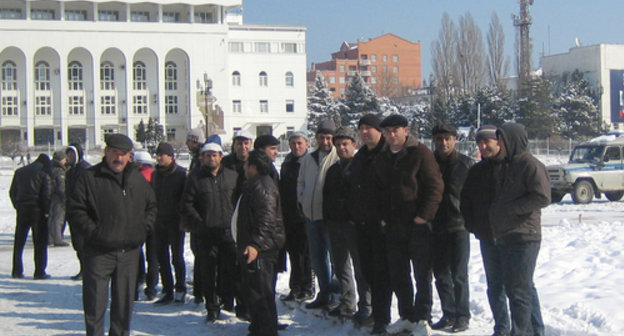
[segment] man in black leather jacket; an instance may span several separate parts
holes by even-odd
[[[258,151],[252,151],[244,167],[247,178],[237,209],[238,215],[232,223],[232,233],[236,240],[238,256],[241,265],[242,279],[245,290],[245,298],[251,317],[251,323],[249,327],[250,335],[277,335],[277,313],[275,303],[275,292],[276,274],[274,270],[277,263],[278,253],[285,243],[285,232],[282,219],[279,192],[276,185],[269,175],[271,171],[271,162],[265,153]]]

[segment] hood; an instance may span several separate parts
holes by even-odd
[[[517,155],[527,151],[528,145],[528,136],[524,125],[517,123],[505,123],[497,129],[496,133],[503,138],[508,160],[511,160]]]
[[[75,163],[77,164],[84,159],[84,153],[82,148],[80,144],[76,143],[70,143],[68,147],[66,151],[66,152],[71,151],[73,151],[76,157],[76,161]]]

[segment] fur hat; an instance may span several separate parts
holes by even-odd
[[[190,140],[199,143],[203,143],[205,142],[205,138],[204,131],[200,128],[194,128],[189,131],[187,135],[187,140]]]
[[[346,138],[350,139],[355,142],[357,141],[357,135],[356,131],[352,128],[351,127],[341,126],[336,131],[333,137],[334,142],[338,139],[342,138]]]

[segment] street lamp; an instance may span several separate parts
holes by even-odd
[[[199,79],[197,81],[197,87],[201,92],[202,96],[204,97],[202,114],[203,114],[205,126],[205,131],[206,137],[216,132],[215,122],[213,119],[213,105],[217,98],[213,96],[211,90],[213,86],[212,80],[208,77],[207,73],[204,73],[203,78],[203,86]]]

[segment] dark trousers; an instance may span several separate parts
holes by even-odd
[[[163,285],[162,293],[169,294],[173,294],[174,288],[174,283],[171,266],[172,263],[175,271],[175,292],[186,292],[186,286],[185,279],[186,275],[184,255],[184,243],[185,233],[176,228],[157,228],[155,232],[157,254],[161,280]]]
[[[65,223],[65,217],[66,211],[65,207],[66,203],[58,197],[53,196],[51,200],[48,222],[49,237],[48,240],[50,244],[57,244],[63,242],[63,230]]]
[[[443,315],[450,318],[465,319],[470,319],[469,298],[468,264],[470,249],[469,233],[464,230],[448,233],[436,233],[432,234],[432,258],[433,270],[436,281],[436,287],[441,303]]]
[[[375,324],[389,324],[391,319],[390,311],[391,313],[392,292],[389,275],[387,260],[385,233],[380,229],[378,221],[370,223],[359,223],[356,227],[356,234],[359,258],[363,276],[370,285],[372,313]]]
[[[141,280],[141,275],[144,275],[146,286],[144,291],[146,295],[156,295],[156,287],[158,283],[159,271],[159,266],[156,247],[157,243],[155,235],[152,233],[147,236],[145,244],[145,254],[140,247],[138,267],[139,276],[137,279],[137,289]],[[147,261],[147,273],[146,270],[145,261]]]
[[[308,293],[313,295],[315,291],[307,235],[305,229],[305,221],[299,222],[285,223],[286,242],[285,247],[288,253],[290,262],[290,271],[289,286],[292,293]]]
[[[200,266],[200,253],[198,241],[198,233],[190,233],[190,246],[194,256],[193,269],[193,295],[197,303],[198,297],[203,297],[202,290],[202,286]]]
[[[23,252],[28,236],[28,232],[32,229],[33,242],[34,246],[34,263],[35,267],[34,276],[40,276],[44,275],[47,264],[47,256],[48,228],[47,221],[42,212],[36,205],[18,205],[17,210],[15,236],[14,236],[13,259],[12,276],[18,277],[23,275],[23,267],[22,258]]]
[[[87,247],[81,252],[84,263],[83,267],[83,305],[87,335],[104,336],[104,320],[109,298],[109,285],[111,289],[110,324],[109,335],[130,335],[130,324],[136,287],[137,267],[139,256],[139,248],[121,249],[110,251],[100,251]]]
[[[235,245],[231,238],[226,236],[230,233],[223,229],[214,229],[209,233],[198,235],[199,259],[199,264],[202,282],[202,291],[205,302],[206,311],[217,312],[221,310],[221,303],[232,307],[235,295],[236,273],[236,250]]]
[[[275,282],[276,278],[275,267],[278,258],[271,256],[264,256],[258,258],[257,269],[250,269],[244,260],[240,261],[240,268],[244,290],[244,300],[248,307],[251,318],[250,325],[248,329],[251,336],[277,336],[277,311],[275,301]]]
[[[427,225],[417,225],[413,223],[389,223],[386,227],[386,244],[391,286],[398,300],[399,315],[413,322],[420,320],[431,320],[432,295],[432,277],[430,244],[431,234]],[[414,300],[410,263],[413,265],[417,292]]]

